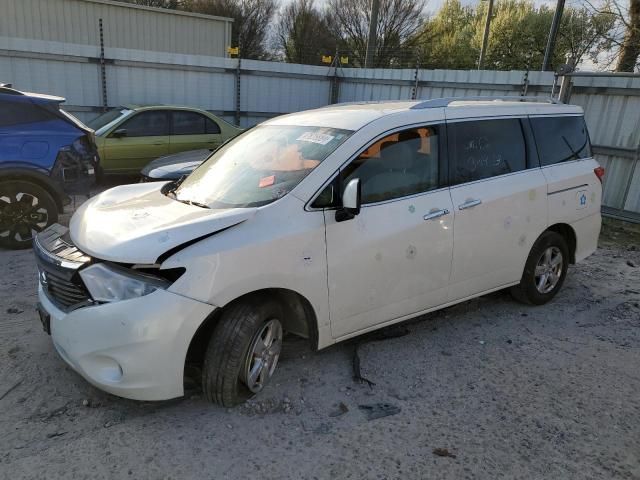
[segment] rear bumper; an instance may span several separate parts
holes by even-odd
[[[54,305],[39,284],[38,295],[41,306],[50,316],[50,327],[53,343],[60,356],[77,372],[93,385],[109,393],[123,397],[138,400],[163,400],[182,396],[184,363],[190,342],[199,326],[216,307],[161,290],[146,296],[130,300],[80,308],[69,312],[64,312]]]
[[[92,187],[96,185],[97,177],[100,168],[97,154],[91,153],[81,155],[73,151],[60,151],[52,168],[51,173],[51,178],[58,183],[61,189],[68,195],[89,195]]]
[[[602,223],[600,211],[596,213],[581,219],[571,224],[576,234],[576,244],[575,261],[578,262],[584,259],[596,251]]]

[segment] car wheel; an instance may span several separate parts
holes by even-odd
[[[213,331],[205,356],[202,380],[204,394],[209,401],[227,407],[239,404],[262,390],[271,378],[276,368],[282,347],[283,330],[282,325],[282,309],[278,303],[269,299],[256,300],[233,304],[225,310]]]
[[[12,249],[30,248],[32,241],[32,231],[40,232],[58,220],[58,208],[52,196],[44,189],[35,183],[19,180],[5,180],[0,182],[0,247]]]
[[[511,289],[512,296],[523,303],[538,305],[545,304],[553,298],[561,288],[566,276],[569,262],[569,252],[567,244],[563,236],[556,232],[548,231],[540,236],[535,243],[528,257],[520,283]]]

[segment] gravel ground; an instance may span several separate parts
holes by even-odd
[[[36,268],[31,252],[0,252],[0,421],[0,478],[214,478],[453,478],[591,479],[640,477],[640,233],[626,224],[607,222],[597,253],[571,270],[562,292],[548,306],[528,307],[516,303],[503,291],[425,316],[389,331],[387,340],[375,334],[314,353],[300,340],[288,337],[281,363],[271,385],[256,399],[232,410],[207,405],[197,387],[190,385],[184,398],[160,403],[127,401],[98,391],[69,369],[55,352],[34,311]],[[362,374],[376,385],[353,381],[352,361],[357,344]],[[366,416],[379,410],[359,407],[378,404],[386,417],[370,420]]]

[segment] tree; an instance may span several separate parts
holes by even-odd
[[[542,63],[547,39],[554,12],[551,8],[544,5],[536,7],[532,0],[499,0],[494,7],[484,68],[499,70],[513,70],[539,67]],[[469,69],[476,68],[483,35],[487,6],[484,1],[474,9],[462,6],[459,0],[448,0],[432,20],[427,21],[418,38],[422,53],[423,64],[429,68],[458,68]],[[591,58],[597,57],[602,43],[613,24],[611,16],[605,13],[592,14],[588,9],[570,7],[565,9],[551,65],[564,64],[568,55],[578,62],[587,56]]]
[[[188,11],[233,18],[234,22],[232,26],[232,46],[239,46],[241,58],[256,59],[268,59],[269,55],[265,46],[269,25],[276,12],[276,0],[183,0],[183,9]]]
[[[508,70],[525,69],[528,65],[538,67],[542,62],[549,29],[553,14],[548,8],[542,7],[537,10],[532,1],[524,0],[504,0],[497,3],[495,9],[495,14],[492,20],[485,63],[485,69]],[[476,44],[480,44],[482,32],[478,29],[474,38]],[[561,54],[561,48],[556,48],[553,60],[557,60]]]
[[[286,61],[292,63],[319,64],[323,55],[333,55],[338,41],[329,28],[327,16],[314,7],[314,0],[295,0],[282,8],[279,23],[276,29],[276,48],[281,51]]]
[[[374,67],[400,66],[412,64],[415,60],[415,55],[413,51],[415,35],[422,24],[425,0],[380,0],[380,4],[377,27],[377,42],[373,63]],[[358,66],[363,66],[365,62],[366,49],[371,11],[371,0],[328,0],[328,13],[329,25],[335,37],[340,39],[340,49],[349,55],[351,64]]]
[[[628,17],[622,14],[622,10],[614,0],[617,9],[620,13],[620,17],[625,26],[626,30],[623,42],[621,46],[620,56],[617,64],[616,71],[621,72],[633,72],[638,64],[640,53],[640,0],[630,0],[630,7],[628,11]]]
[[[620,50],[620,56],[616,70],[618,72],[633,72],[638,64],[640,53],[640,0],[630,0],[628,21],[622,14],[621,18],[624,22],[626,28],[626,32]]]
[[[126,3],[130,3],[143,6],[162,8],[173,9],[177,9],[181,6],[182,0],[117,0]]]
[[[477,26],[478,21],[477,14],[471,6],[463,6],[459,0],[447,0],[433,18],[425,23],[415,42],[421,52],[420,59],[420,64],[422,68],[459,69],[468,69],[473,68],[477,61],[479,50],[472,42]]]
[[[633,72],[639,64],[640,46],[640,2],[636,0],[629,0],[629,8],[618,0],[602,0],[596,4],[586,0],[590,13],[597,15],[606,15],[611,19],[612,26],[603,39],[597,43],[601,53],[593,60],[605,70],[613,69],[615,63],[615,71],[622,71]]]
[[[602,51],[602,45],[605,40],[615,25],[615,18],[608,13],[592,13],[588,8],[571,8],[565,11],[561,25],[556,48],[559,53],[565,56],[569,55],[578,63],[586,57],[595,62],[596,62]]]

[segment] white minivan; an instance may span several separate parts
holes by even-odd
[[[278,117],[251,128],[219,149],[188,177],[170,183],[144,183],[115,187],[87,201],[72,217],[69,229],[56,224],[37,235],[33,244],[39,267],[39,313],[61,357],[93,385],[113,394],[139,400],[158,400],[182,396],[185,365],[194,363],[202,368],[202,388],[207,398],[224,406],[234,405],[263,389],[275,371],[285,331],[307,338],[316,349],[505,287],[520,301],[539,305],[550,301],[562,286],[569,265],[595,252],[601,224],[601,182],[604,171],[593,158],[582,108],[539,99],[473,98],[342,104]]]

